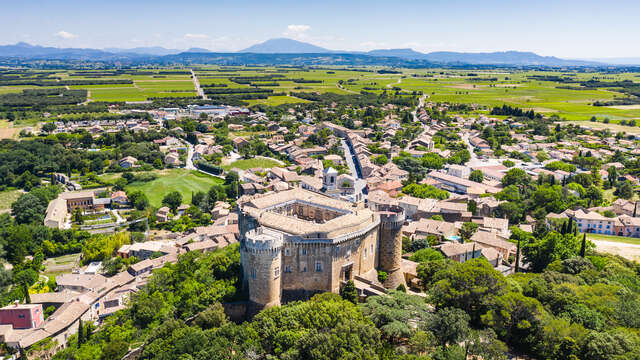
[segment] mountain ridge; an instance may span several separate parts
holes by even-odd
[[[376,64],[376,58],[380,64],[389,64],[394,63],[390,58],[397,58],[399,66],[404,63],[432,63],[446,65],[496,65],[519,66],[601,66],[608,63],[594,60],[564,59],[551,56],[541,56],[531,52],[513,51],[491,52],[457,52],[443,51],[424,53],[408,48],[377,49],[366,52],[360,51],[351,51],[331,50],[308,43],[296,40],[284,38],[275,38],[249,47],[238,52],[224,53],[218,53],[202,48],[191,48],[186,50],[168,49],[162,47],[114,48],[97,49],[85,48],[61,48],[32,45],[24,42],[20,42],[12,45],[0,45],[0,57],[31,59],[116,61],[117,60],[139,61],[150,60],[163,62],[163,57],[173,57],[177,59],[176,55],[189,53],[206,54],[230,54],[282,55],[287,54],[322,54],[331,55],[336,59],[343,61],[339,55],[345,54],[357,55],[358,63]],[[259,63],[258,59],[254,56],[245,55],[253,63]],[[264,57],[272,62],[278,56]],[[324,61],[317,56],[316,62],[321,65]],[[241,62],[240,57],[234,56],[235,61]],[[368,56],[374,58],[365,60],[362,56]],[[184,56],[185,59],[192,59],[194,56]],[[291,57],[278,57],[282,59],[291,59]],[[632,65],[629,60],[625,65]]]

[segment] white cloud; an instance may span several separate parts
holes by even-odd
[[[77,38],[78,36],[69,32],[61,30],[61,31],[58,32],[52,35],[64,39],[70,39]]]
[[[310,30],[312,26],[300,24],[292,24],[287,26],[287,30],[282,34],[285,36],[296,39],[304,39],[308,38],[306,32]]]
[[[185,40],[186,39],[194,39],[199,40],[208,39],[209,37],[208,35],[204,34],[196,34],[188,33],[184,35]]]

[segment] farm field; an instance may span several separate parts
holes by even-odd
[[[191,194],[200,191],[207,192],[213,184],[222,184],[223,180],[194,170],[178,169],[172,169],[157,171],[159,177],[153,181],[141,183],[134,182],[126,187],[126,191],[134,191],[141,190],[146,194],[152,206],[158,207],[162,207],[162,200],[169,192],[176,191],[181,193],[183,203],[188,204],[191,202]]]
[[[585,87],[580,84],[591,80],[609,82],[629,81],[640,84],[640,73],[610,73],[497,69],[477,70],[430,69],[384,69],[376,67],[346,69],[335,67],[312,68],[292,67],[243,67],[197,66],[193,69],[207,95],[222,102],[231,97],[244,102],[246,106],[259,105],[275,106],[290,103],[303,103],[308,101],[294,95],[301,92],[335,93],[344,95],[357,94],[363,91],[379,94],[386,92],[406,95],[423,93],[428,96],[427,101],[478,104],[478,112],[486,114],[491,107],[505,104],[549,115],[555,114],[568,121],[586,121],[594,116],[601,122],[608,117],[613,125],[623,121],[640,120],[640,105],[593,106],[593,103],[613,100],[626,97],[622,88],[610,87]],[[70,89],[87,89],[89,101],[143,101],[156,97],[196,97],[195,91],[189,70],[185,68],[166,68],[162,69],[84,70],[26,70],[21,76],[25,79],[43,79],[49,81],[48,86],[14,85],[0,86],[0,95],[19,92],[24,89],[43,88],[57,85],[51,83],[54,79]],[[81,85],[62,83],[75,80],[98,83]],[[632,128],[626,126],[622,130],[633,133]],[[99,81],[119,82],[105,84]]]

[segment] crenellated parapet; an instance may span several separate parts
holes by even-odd
[[[275,231],[272,231],[263,227],[259,227],[246,232],[245,234],[243,243],[245,251],[257,254],[262,253],[276,253],[282,250],[284,242],[284,235]]]
[[[399,206],[393,205],[381,205],[377,207],[378,213],[380,217],[381,226],[386,229],[401,229],[406,219],[405,213],[403,208]]]

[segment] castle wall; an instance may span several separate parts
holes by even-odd
[[[291,300],[308,297],[317,292],[339,292],[341,280],[350,279],[357,275],[362,275],[376,268],[377,262],[378,232],[375,228],[361,236],[338,244],[285,243],[282,253],[282,286],[283,296],[286,292],[286,300]],[[322,271],[317,271],[316,262],[321,264]]]

